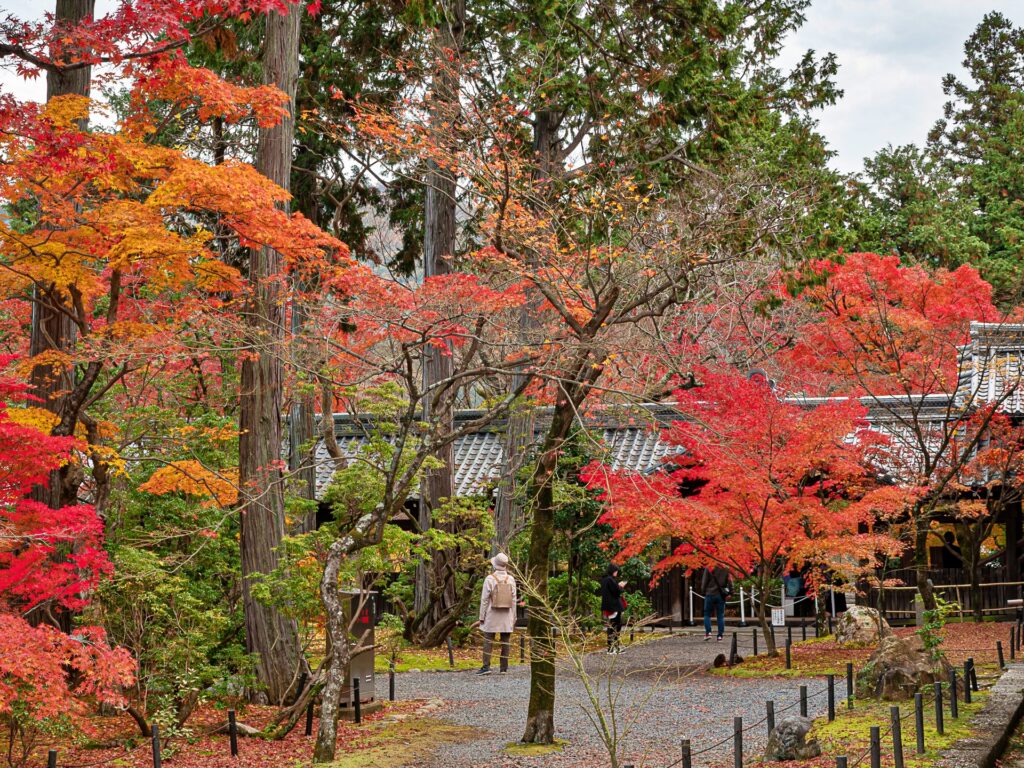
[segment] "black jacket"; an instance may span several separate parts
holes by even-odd
[[[732,578],[730,572],[725,568],[721,566],[717,566],[712,569],[705,569],[702,581],[702,590],[706,596],[722,595],[726,587],[731,585]]]
[[[615,576],[607,575],[601,579],[601,609],[603,612],[616,613],[623,611],[621,602],[623,590],[619,585]]]

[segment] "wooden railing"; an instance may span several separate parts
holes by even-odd
[[[1018,608],[1008,605],[1008,600],[1020,598],[1024,589],[1024,581],[1008,581],[1005,568],[984,568],[981,573],[980,594],[980,610],[985,615],[1001,615],[1012,616]],[[916,574],[912,568],[906,568],[887,573],[885,578],[902,581],[902,585],[884,587],[882,612],[890,623],[913,623],[915,619]],[[968,618],[975,613],[974,597],[971,592],[968,572],[962,569],[929,569],[928,574],[935,592],[946,600],[957,604],[957,615]],[[870,588],[867,592],[865,603],[873,607],[878,606],[878,591]]]

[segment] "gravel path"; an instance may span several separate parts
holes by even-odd
[[[726,743],[694,759],[694,765],[731,764],[733,717],[742,716],[746,725],[764,719],[766,699],[775,699],[778,716],[797,713],[798,685],[809,685],[811,717],[824,711],[823,680],[733,678],[707,674],[705,670],[725,644],[705,644],[701,636],[676,634],[635,646],[619,657],[591,654],[586,664],[592,680],[600,684],[605,698],[610,690],[618,699],[619,720],[632,719],[622,752],[637,768],[663,768],[678,759],[680,738],[690,737],[695,753],[725,739]],[[554,768],[595,768],[608,764],[596,731],[579,703],[587,701],[583,681],[569,669],[560,669],[556,685],[556,736],[569,742],[562,753],[531,758],[506,756],[502,751],[506,744],[516,741],[523,734],[529,687],[529,667],[513,667],[509,674],[477,677],[471,672],[403,673],[397,678],[401,698],[439,698],[449,702],[436,713],[447,721],[480,729],[480,738],[443,748],[432,759],[409,768],[468,768],[475,765],[505,768],[549,767]],[[744,752],[752,755],[763,746],[767,733],[763,723],[744,734]]]

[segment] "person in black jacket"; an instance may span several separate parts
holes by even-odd
[[[623,652],[620,645],[620,635],[622,627],[622,620],[625,603],[623,592],[626,582],[618,580],[619,568],[615,563],[610,563],[601,582],[601,606],[602,614],[607,624],[608,654],[615,654]]]

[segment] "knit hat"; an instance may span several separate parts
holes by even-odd
[[[492,566],[497,570],[503,570],[508,566],[509,558],[505,554],[500,552],[492,558],[491,561]]]

